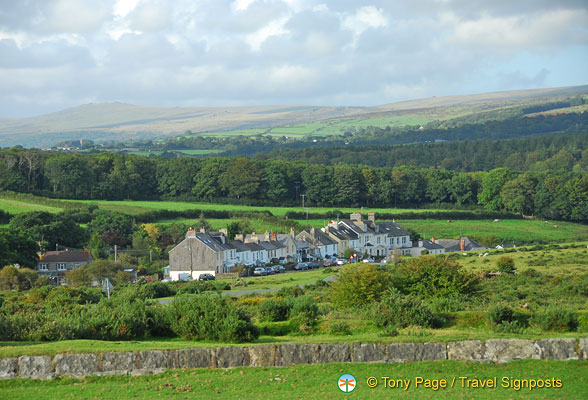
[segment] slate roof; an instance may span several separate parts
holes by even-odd
[[[410,233],[403,228],[401,226],[394,222],[380,222],[379,224],[378,222],[379,228],[379,233],[383,233],[388,234],[389,237],[406,236],[410,236]]]
[[[453,239],[436,239],[436,243],[444,247],[446,252],[472,251],[475,250],[484,250],[488,248],[471,239],[467,237],[463,237],[459,240]],[[460,242],[462,238],[464,241],[465,249],[461,250]]]
[[[60,262],[64,263],[69,262],[90,262],[92,259],[89,251],[49,251],[44,254],[40,259],[43,263],[56,262]]]
[[[444,249],[444,247],[437,243],[433,242],[430,240],[423,240],[422,243],[422,247],[428,250],[437,250]]]

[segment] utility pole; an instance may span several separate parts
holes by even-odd
[[[115,243],[114,248],[114,260],[116,264],[117,261],[117,246]]]
[[[302,200],[302,207],[304,211],[304,203],[306,195],[305,194],[301,194]]]

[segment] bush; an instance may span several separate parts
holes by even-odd
[[[512,274],[516,271],[515,264],[514,260],[510,257],[506,256],[502,256],[497,259],[496,264],[497,270],[502,273],[508,273]]]
[[[281,321],[277,322],[271,322],[261,323],[259,327],[261,335],[276,336],[284,336],[289,334],[293,332],[297,327],[289,321]]]
[[[527,316],[515,311],[507,305],[499,304],[491,307],[488,311],[488,317],[492,330],[496,332],[511,333],[523,333],[528,326],[528,316]]]
[[[380,303],[374,305],[372,309],[372,319],[376,326],[383,327],[393,325],[400,328],[414,325],[428,327],[439,327],[443,322],[437,317],[433,313],[420,298],[412,295],[403,295],[396,290],[392,289],[387,294]]]
[[[458,297],[436,297],[429,299],[428,304],[430,304],[432,311],[439,313],[444,313],[461,311],[466,308],[464,302]]]
[[[342,269],[339,275],[339,279],[330,286],[330,295],[333,302],[337,305],[347,307],[357,305],[366,304],[378,301],[390,284],[389,274],[384,271],[378,269],[378,267],[371,264],[363,263],[360,265],[348,265]]]
[[[351,335],[352,333],[349,324],[344,321],[339,321],[332,324],[331,325],[329,331],[331,335]]]
[[[212,340],[230,342],[245,342],[255,340],[259,335],[259,331],[251,322],[250,318],[242,311],[233,306],[230,301],[222,297],[206,295],[187,297],[183,296],[179,297],[170,306],[171,329],[178,335],[185,339],[204,340]]]
[[[152,299],[173,296],[176,294],[176,290],[171,285],[161,282],[152,282],[139,286],[138,297],[142,299]]]
[[[412,294],[423,297],[452,297],[460,295],[470,295],[476,293],[479,289],[479,278],[472,273],[463,271],[461,265],[454,261],[432,256],[419,256],[421,257],[411,259],[398,265],[392,276],[392,285],[404,294]]]
[[[579,325],[578,316],[574,311],[555,307],[549,307],[545,312],[534,314],[533,320],[543,331],[557,331],[561,332],[568,331],[576,331]]]
[[[301,325],[305,325],[310,327],[315,326],[318,315],[318,307],[315,301],[311,297],[306,296],[302,297],[299,297],[294,300],[292,308],[290,314],[292,319]]]
[[[259,317],[260,321],[270,321],[268,322],[284,321],[289,318],[290,311],[293,305],[291,298],[279,298],[275,299],[271,298],[267,300],[260,303],[259,308]]]

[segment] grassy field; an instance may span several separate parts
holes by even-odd
[[[395,364],[371,363],[367,364],[337,363],[317,365],[298,365],[287,368],[271,367],[243,367],[226,370],[212,369],[170,370],[162,374],[133,377],[126,376],[90,377],[82,379],[64,378],[46,381],[17,379],[0,381],[0,394],[6,399],[63,399],[74,398],[97,399],[143,398],[254,399],[340,399],[345,396],[352,398],[387,399],[391,398],[410,399],[494,399],[498,398],[521,399],[585,399],[588,395],[588,361],[560,361],[526,360],[503,364],[484,364],[450,361]],[[547,380],[561,379],[561,388],[540,388],[515,390],[512,385],[524,379]],[[345,373],[351,374],[357,379],[357,387],[352,393],[344,394],[338,388],[338,378]],[[497,388],[473,388],[461,383],[460,377],[497,380]],[[437,381],[446,380],[447,388],[435,390],[422,384],[416,386],[416,377]],[[411,380],[408,389],[385,387],[384,378]],[[366,384],[369,377],[378,378],[378,385],[372,389]],[[503,382],[510,383],[505,388]]]
[[[34,211],[44,211],[53,213],[57,213],[63,211],[63,209],[56,207],[39,204],[32,202],[4,198],[0,198],[0,209],[11,214],[16,214]]]
[[[101,208],[113,210],[123,210],[120,212],[132,212],[136,214],[153,210],[165,210],[178,211],[194,209],[204,210],[245,211],[268,211],[277,216],[282,216],[291,211],[301,212],[304,210],[300,207],[258,206],[254,206],[223,204],[200,202],[164,201],[134,201],[130,200],[120,201],[96,200],[85,200],[81,201],[75,200],[79,202],[96,204]],[[391,213],[402,213],[449,212],[453,213],[462,211],[458,210],[426,209],[390,208],[365,208],[362,212]],[[341,211],[340,218],[347,218],[350,213],[359,211],[358,208],[340,207],[314,207],[308,209],[308,213],[329,213],[335,210]],[[465,210],[462,212],[469,212]]]

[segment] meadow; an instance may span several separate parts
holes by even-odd
[[[8,213],[12,214],[16,214],[34,211],[44,211],[52,213],[57,213],[63,211],[63,209],[58,207],[51,206],[30,202],[5,198],[0,198],[0,209]]]
[[[143,398],[181,398],[216,399],[220,398],[243,399],[261,398],[266,399],[341,399],[344,395],[353,398],[387,399],[391,398],[410,399],[492,399],[499,398],[522,399],[585,399],[588,395],[588,387],[585,383],[588,376],[588,361],[561,361],[525,360],[503,364],[486,364],[449,361],[395,364],[373,363],[336,363],[317,365],[296,365],[288,368],[274,367],[242,367],[225,370],[215,369],[169,370],[162,374],[131,377],[127,376],[91,377],[81,379],[63,378],[47,381],[18,379],[0,381],[0,394],[11,399],[36,399],[75,398],[98,399]],[[517,391],[512,387],[501,387],[503,376],[511,382],[515,379],[561,379],[562,388],[523,389]],[[463,376],[470,378],[489,379],[497,378],[498,388],[463,388],[458,378]],[[352,393],[344,394],[337,387],[338,377],[345,373],[353,374],[357,381],[357,387]],[[444,379],[448,381],[447,389],[434,390],[421,385],[415,388],[415,377],[440,380]],[[382,376],[397,379],[409,379],[411,383],[407,390],[396,388],[384,387]],[[380,384],[374,388],[367,387],[367,379],[372,376],[380,379]],[[449,386],[456,377],[454,388]]]

